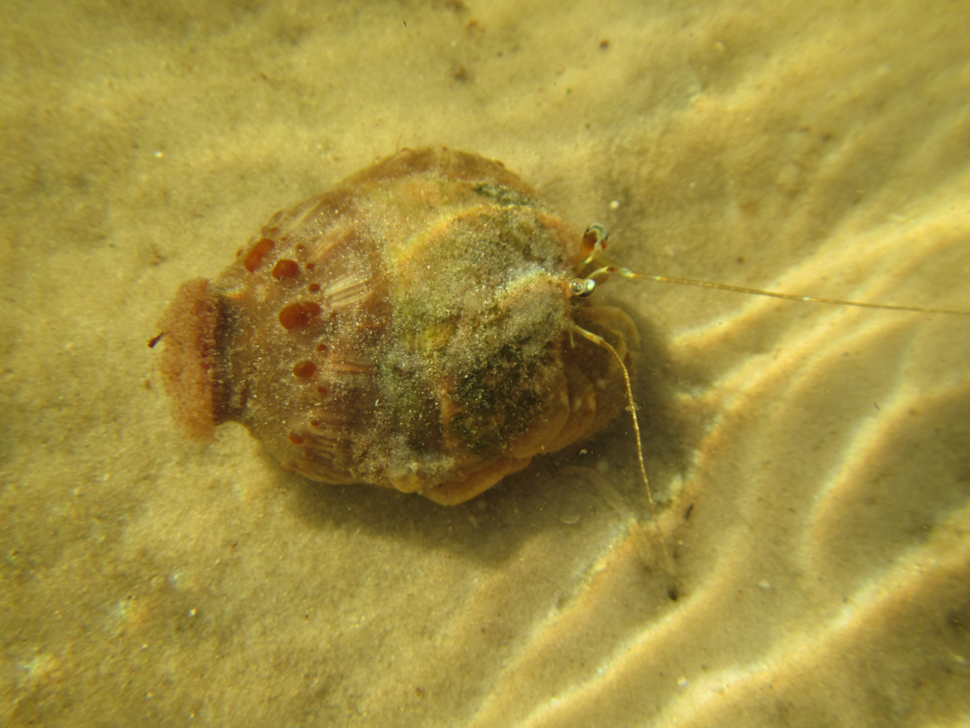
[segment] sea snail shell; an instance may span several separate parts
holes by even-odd
[[[458,504],[488,489],[506,475],[524,468],[536,453],[556,451],[597,430],[623,408],[626,396],[619,365],[606,350],[574,333],[576,325],[607,339],[629,366],[639,345],[634,325],[619,309],[596,305],[569,289],[583,262],[582,240],[521,180],[496,161],[449,149],[404,150],[350,177],[330,191],[273,216],[215,282],[200,278],[184,283],[160,320],[164,347],[160,369],[165,388],[174,400],[174,416],[189,435],[207,439],[221,422],[239,421],[289,469],[325,483],[370,483],[418,493],[442,504]]]

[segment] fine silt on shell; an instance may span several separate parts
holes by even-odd
[[[607,339],[629,368],[639,345],[635,328],[624,312],[569,295],[569,280],[579,274],[587,250],[582,239],[534,190],[501,164],[473,154],[445,149],[404,150],[354,175],[327,192],[274,215],[216,280],[195,279],[183,284],[160,321],[165,348],[160,368],[167,392],[173,397],[175,418],[190,436],[209,439],[220,422],[241,423],[289,469],[327,483],[370,483],[418,493],[442,504],[461,503],[528,465],[534,454],[558,450],[598,430],[623,407],[625,394],[621,369],[608,351],[575,334],[577,326]]]

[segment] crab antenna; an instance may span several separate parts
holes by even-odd
[[[608,238],[608,231],[604,225],[600,223],[593,223],[587,228],[582,237],[581,242],[581,251],[587,253],[580,265],[580,269],[588,265],[596,258],[597,254],[606,248],[606,242]]]
[[[674,575],[673,561],[667,548],[663,532],[658,516],[645,468],[640,431],[629,373],[618,352],[604,338],[573,323],[571,329],[592,343],[603,348],[611,354],[618,364],[624,379],[625,389],[628,406],[635,434],[637,455],[641,479],[645,489],[652,517],[663,554],[666,569],[669,575]]]
[[[664,283],[672,283],[782,299],[810,303],[818,303],[897,311],[970,316],[970,311],[950,309],[886,304],[880,304],[822,297],[797,295],[698,280],[675,277],[635,273],[626,268],[613,266],[608,266],[599,269],[589,276],[592,278],[599,274],[616,274],[629,279],[647,280]]]
[[[586,278],[592,280],[599,276],[614,274],[630,279],[647,280],[664,283],[671,283],[801,302],[826,304],[895,311],[970,316],[970,311],[940,308],[871,303],[832,298],[789,294],[759,289],[670,276],[651,275],[636,273],[627,268],[611,265],[605,265],[588,274]],[[583,234],[581,245],[582,252],[588,252],[581,264],[581,268],[587,266],[599,257],[606,257],[598,255],[607,247],[608,231],[602,223],[592,223]]]

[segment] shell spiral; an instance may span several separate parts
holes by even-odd
[[[634,326],[621,311],[569,297],[568,280],[578,272],[581,240],[529,186],[497,162],[445,148],[402,151],[354,175],[330,191],[274,216],[214,283],[202,278],[184,284],[160,321],[165,347],[160,369],[178,419],[190,435],[209,438],[217,424],[238,421],[278,457],[284,466],[319,482],[380,484],[450,504],[466,501],[527,464],[536,453],[555,451],[596,430],[621,409],[625,398],[619,368],[606,351],[570,333],[574,323],[605,337],[630,363],[638,340]]]

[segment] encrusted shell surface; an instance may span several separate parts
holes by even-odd
[[[624,406],[621,370],[606,350],[573,333],[574,324],[605,337],[630,365],[637,340],[636,330],[622,311],[570,297],[568,283],[582,262],[581,238],[526,184],[500,164],[473,154],[445,149],[404,150],[352,176],[333,189],[274,216],[216,280],[197,279],[184,284],[160,321],[165,347],[160,370],[167,390],[174,397],[176,418],[192,436],[211,437],[216,424],[239,421],[290,469],[328,483],[370,483],[418,493],[441,503],[460,503],[528,464],[535,453],[555,451],[598,429]]]

